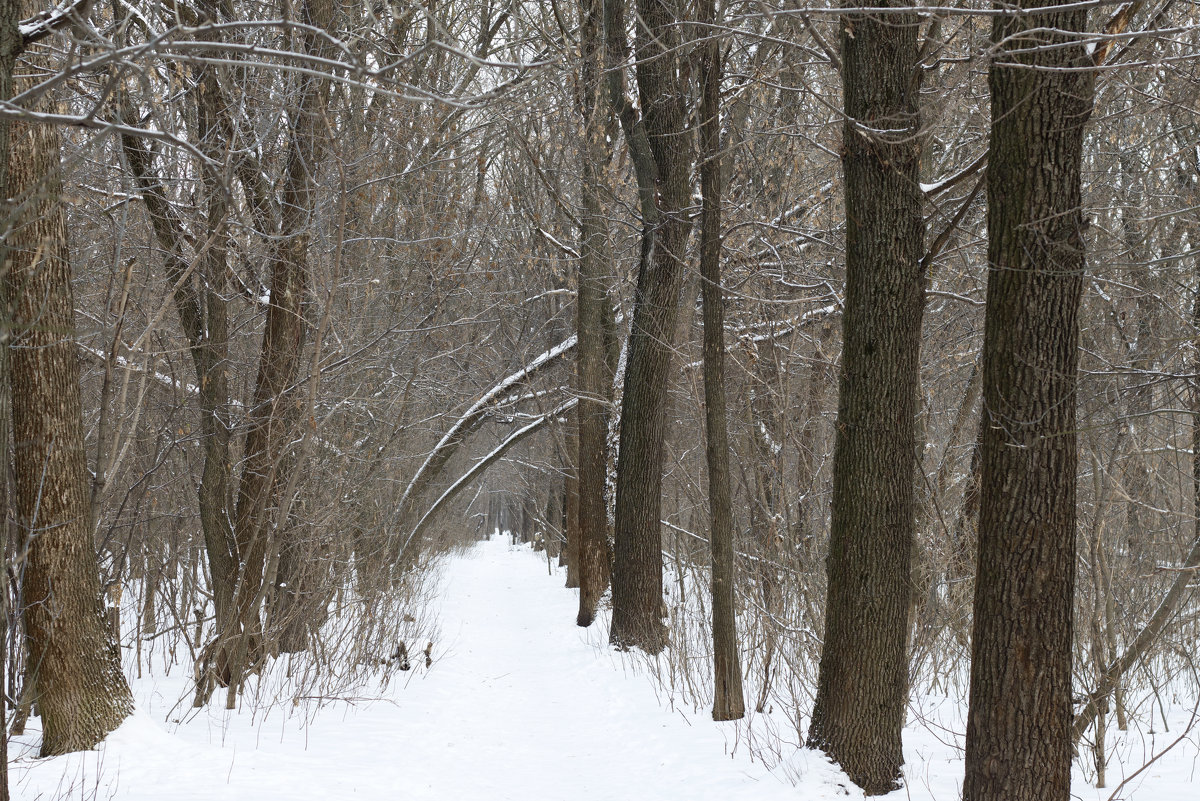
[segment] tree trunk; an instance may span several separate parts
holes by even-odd
[[[188,278],[189,260],[185,250],[186,230],[153,169],[150,150],[133,136],[121,135],[124,157],[147,209],[155,237],[164,252],[165,272],[174,289],[173,302],[188,344],[197,379],[203,464],[198,491],[199,516],[210,570],[215,611],[216,646],[211,653],[217,663],[201,668],[202,686],[198,689],[197,702],[206,701],[213,677],[226,685],[230,679],[226,641],[234,624],[233,599],[238,576],[237,552],[231,523],[232,459],[230,450],[232,431],[229,409],[229,362],[227,280],[227,208],[224,176],[211,166],[202,171],[207,207],[208,240],[192,258],[199,259],[195,276]],[[217,164],[222,162],[233,136],[213,67],[201,66],[198,71],[195,91],[197,146]],[[134,119],[132,108],[126,108],[125,118]],[[215,39],[211,31],[202,35]]]
[[[592,623],[600,599],[609,582],[607,505],[604,493],[607,477],[607,439],[612,381],[607,368],[606,307],[611,303],[606,270],[609,254],[605,219],[603,215],[599,169],[603,157],[607,115],[602,105],[601,60],[603,45],[601,37],[602,0],[583,0],[580,7],[581,35],[579,103],[583,119],[583,135],[581,143],[581,196],[579,281],[577,303],[577,382],[579,393],[577,446],[579,546],[578,578],[580,591],[577,625],[586,627]]]
[[[0,298],[5,301],[0,303],[0,472],[0,582],[7,582],[9,574],[9,526],[11,502],[9,480],[11,398],[8,354],[11,325],[8,304],[8,276],[6,268],[8,244],[6,237],[0,237]],[[13,92],[13,70],[16,58],[22,47],[22,42],[18,29],[21,7],[20,0],[0,0],[0,101],[8,101]],[[0,117],[0,222],[10,218],[8,174],[10,120]],[[7,690],[10,613],[7,586],[0,586],[0,623],[4,628],[0,640],[0,693]],[[0,696],[0,801],[9,801],[7,700]]]
[[[65,209],[61,200],[60,146],[58,131],[53,126],[15,122],[11,124],[8,166],[8,194],[26,209],[9,236],[7,301],[13,317],[10,359],[17,517],[27,539],[23,610],[30,649],[29,664],[43,726],[42,757],[91,748],[122,722],[132,709],[132,700],[105,617],[90,521],[87,469],[82,426],[82,406],[74,331],[74,309]]]
[[[1072,702],[1071,695],[1072,604],[1075,578],[1076,404],[1079,329],[1077,315],[1083,286],[1084,252],[1080,173],[1084,127],[1092,106],[1093,72],[1080,32],[1086,30],[1087,10],[1076,8],[1026,14],[1039,4],[1024,0],[1014,14],[1003,13],[1011,6],[998,6],[992,33],[997,52],[990,68],[992,122],[987,184],[989,269],[983,359],[984,426],[981,455],[981,498],[964,797],[967,801],[1066,801],[1070,790]]]
[[[702,207],[701,256],[701,288],[703,311],[703,362],[706,417],[706,444],[711,522],[710,539],[712,554],[712,628],[714,659],[714,693],[713,720],[721,721],[741,719],[745,713],[734,599],[735,566],[724,367],[724,305],[721,286],[721,183],[720,108],[721,54],[715,28],[709,32],[701,62],[701,101],[700,118]],[[715,0],[702,0],[699,11],[703,22],[715,27]]]
[[[843,138],[847,239],[847,277],[835,450],[826,620],[816,699],[808,739],[809,745],[824,750],[868,794],[883,794],[897,787],[903,761],[901,734],[907,706],[908,672],[906,644],[910,607],[910,566],[915,519],[914,476],[919,354],[924,285],[922,196],[918,184],[920,153],[918,43],[919,21],[915,13],[880,16],[846,14],[842,28],[843,89],[846,115]]]
[[[685,266],[693,150],[686,119],[687,86],[679,54],[680,37],[672,4],[658,0],[638,0],[636,69],[641,115],[631,105],[620,82],[626,55],[624,8],[620,0],[605,0],[605,30],[610,93],[629,144],[637,176],[643,227],[621,411],[614,538],[612,643],[622,647],[639,647],[654,654],[666,646],[666,631],[662,618],[661,486],[667,388],[679,298]]]
[[[306,314],[309,301],[308,251],[312,237],[311,220],[316,194],[316,173],[330,124],[325,115],[330,80],[317,75],[305,75],[301,79],[281,201],[281,236],[271,261],[270,298],[253,401],[248,413],[244,465],[237,496],[234,530],[241,570],[235,600],[236,628],[241,635],[235,652],[228,704],[231,708],[244,671],[253,659],[260,631],[259,608],[266,594],[269,558],[278,554],[275,541],[286,520],[286,510],[280,510],[283,470],[298,426],[296,395],[302,352],[309,328]],[[331,0],[307,0],[300,12],[301,21],[323,32],[332,29],[335,7]],[[303,32],[302,52],[325,57],[332,46],[325,35],[311,29]],[[296,584],[288,576],[279,577],[284,584]]]

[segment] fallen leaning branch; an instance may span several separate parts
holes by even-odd
[[[420,519],[406,539],[400,549],[401,554],[414,539],[420,535],[434,516],[466,486],[506,453],[512,447],[550,422],[558,419],[577,405],[579,398],[570,398],[554,409],[542,415],[511,433],[489,453],[480,459],[465,473],[445,490]]]
[[[410,480],[398,503],[401,527],[406,523],[420,498],[467,436],[474,432],[482,425],[492,408],[514,388],[552,364],[575,347],[578,336],[572,335],[554,347],[544,352],[520,369],[504,378],[474,402],[445,433]]]

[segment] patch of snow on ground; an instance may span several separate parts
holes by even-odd
[[[615,652],[606,645],[606,618],[586,630],[573,626],[578,596],[563,589],[561,572],[549,576],[545,557],[496,537],[453,559],[446,567],[439,602],[441,641],[434,644],[432,668],[426,669],[420,647],[410,647],[414,670],[395,674],[388,685],[341,700],[276,705],[264,712],[225,712],[219,693],[210,708],[191,710],[189,669],[133,681],[139,711],[94,752],[37,760],[37,718],[11,746],[11,785],[15,799],[240,800],[436,799],[440,801],[628,801],[685,800],[821,801],[862,797],[861,792],[819,754],[789,744],[773,771],[750,756],[740,724],[711,722],[706,712],[665,708],[643,658]],[[915,701],[905,741],[907,786],[886,798],[952,801],[961,795],[963,704],[953,700],[925,697]],[[1117,797],[1164,801],[1194,797],[1197,749],[1193,740],[1149,768]],[[1107,799],[1112,791],[1091,788],[1076,770],[1076,797]],[[1147,742],[1128,764],[1142,765],[1153,751]],[[1115,787],[1123,774],[1114,759],[1109,782]],[[774,726],[768,715],[757,715],[754,728]],[[1159,748],[1176,735],[1156,735]]]

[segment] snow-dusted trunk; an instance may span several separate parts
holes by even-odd
[[[580,144],[582,201],[577,316],[577,382],[579,393],[577,449],[579,542],[577,575],[580,591],[577,625],[588,626],[594,619],[596,608],[609,580],[607,503],[605,497],[607,462],[607,438],[612,382],[607,367],[605,314],[611,307],[607,265],[611,258],[601,199],[600,169],[606,149],[604,142],[610,116],[604,101],[601,69],[603,46],[601,35],[602,0],[584,0],[580,6],[581,28],[580,87],[577,101],[582,109],[583,135]]]

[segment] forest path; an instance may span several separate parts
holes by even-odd
[[[735,725],[712,723],[707,712],[664,708],[649,677],[629,668],[635,658],[613,652],[606,644],[607,626],[604,617],[586,631],[574,626],[577,593],[563,589],[561,571],[549,576],[545,557],[497,538],[480,544],[446,564],[437,609],[441,631],[429,670],[412,643],[414,670],[396,674],[377,700],[334,703],[309,720],[275,711],[252,722],[249,713],[211,709],[177,727],[161,722],[176,698],[187,694],[186,670],[133,683],[140,710],[96,752],[43,761],[14,753],[12,784],[15,798],[226,799],[265,801],[272,799],[437,799],[441,801],[605,801],[796,799],[796,788],[749,758],[744,744],[735,749]],[[824,786],[816,797],[835,797],[837,787]]]

